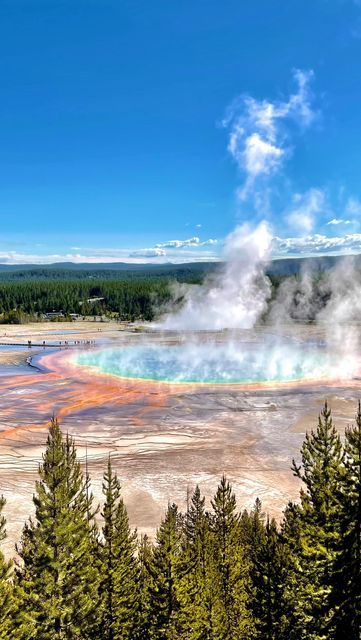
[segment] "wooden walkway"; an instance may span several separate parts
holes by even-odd
[[[29,344],[28,342],[22,343],[0,342],[0,346],[11,346],[31,348],[33,347],[50,348],[66,348],[76,346],[80,346],[78,343],[78,345],[74,342],[67,342],[65,345],[64,342],[58,343],[42,343],[44,342],[38,343],[32,342]]]

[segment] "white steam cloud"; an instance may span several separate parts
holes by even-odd
[[[252,359],[244,360],[247,347],[233,331],[226,335],[223,351],[233,353],[232,358],[222,358],[229,363],[221,365],[232,368],[231,361],[244,362],[251,371],[253,364],[269,381],[281,376],[294,380],[297,376],[316,377],[351,378],[358,374],[360,347],[359,319],[361,315],[361,278],[353,259],[343,259],[333,269],[315,277],[315,272],[306,267],[299,276],[285,279],[275,293],[266,274],[266,266],[275,247],[282,253],[316,253],[335,253],[342,247],[350,251],[361,250],[361,234],[355,233],[331,238],[318,234],[311,234],[318,217],[330,212],[323,190],[313,188],[302,194],[296,194],[282,217],[285,226],[290,225],[295,229],[295,237],[284,239],[272,236],[269,226],[265,221],[253,228],[247,225],[238,226],[225,240],[223,255],[225,263],[200,285],[176,285],[173,298],[180,303],[178,310],[166,314],[157,326],[163,329],[183,330],[250,330],[265,321],[265,335],[270,332],[277,337],[270,342],[266,337],[258,349],[252,349]],[[258,101],[251,97],[241,97],[232,104],[223,123],[230,131],[228,149],[245,176],[245,181],[239,192],[240,200],[246,200],[250,195],[263,201],[267,200],[268,185],[263,182],[263,190],[257,190],[258,180],[279,171],[290,149],[288,133],[290,121],[302,128],[308,127],[315,117],[309,87],[312,72],[295,71],[294,76],[298,90],[285,101],[271,102],[267,100]],[[221,356],[217,343],[208,337],[206,355],[192,344],[193,338],[189,338],[183,352],[182,371],[200,364],[200,359],[213,363]],[[313,333],[321,342],[315,353],[305,337],[296,345],[285,344],[283,326],[312,323]],[[354,199],[349,199],[346,214],[358,213],[361,209],[361,203]],[[351,224],[351,220],[334,218],[329,221],[328,225]],[[298,238],[297,232],[308,235]]]
[[[344,258],[333,268],[320,274],[311,269],[311,262],[305,266],[300,275],[286,278],[275,293],[265,272],[271,244],[271,235],[268,227],[264,222],[253,230],[246,227],[237,227],[227,239],[225,246],[226,265],[200,285],[179,286],[175,295],[185,297],[180,311],[167,314],[157,328],[185,331],[236,329],[250,330],[261,326],[264,318],[263,337],[260,346],[249,352],[245,343],[232,332],[224,334],[222,350],[208,334],[206,348],[199,348],[196,336],[189,337],[182,348],[180,381],[186,379],[187,365],[189,375],[200,376],[206,380],[211,378],[210,369],[218,379],[227,380],[227,373],[220,373],[224,368],[228,368],[231,380],[237,368],[246,367],[252,380],[257,378],[272,381],[279,379],[312,378],[350,379],[360,375],[360,363],[361,275],[353,258]],[[294,343],[285,341],[284,328],[291,325],[304,325],[312,323],[312,333],[320,343],[315,351],[308,341]]]
[[[304,194],[295,194],[293,197],[292,208],[287,217],[287,221],[295,230],[308,234],[313,230],[316,217],[326,209],[326,200],[324,192],[320,189],[312,188]]]
[[[270,280],[264,274],[264,264],[269,260],[272,237],[267,224],[263,221],[256,229],[252,230],[246,225],[237,227],[226,239],[224,247],[225,266],[211,276],[201,285],[184,285],[176,290],[176,297],[184,296],[184,304],[178,313],[167,315],[161,324],[164,329],[188,329],[192,330],[203,329],[218,330],[226,328],[252,328],[267,308],[267,302],[271,294]]]

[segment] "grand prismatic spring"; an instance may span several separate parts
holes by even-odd
[[[109,452],[120,476],[132,523],[141,531],[152,533],[169,498],[185,504],[188,489],[199,483],[209,499],[220,476],[224,471],[229,476],[240,499],[249,507],[258,495],[271,513],[277,515],[290,497],[297,494],[298,486],[289,469],[292,456],[297,456],[305,431],[314,425],[315,416],[327,397],[331,403],[338,427],[342,428],[352,420],[359,387],[356,374],[342,379],[338,370],[332,370],[322,327],[300,325],[277,331],[261,329],[229,332],[192,332],[154,331],[144,334],[125,329],[121,331],[116,323],[93,328],[92,323],[65,324],[56,335],[45,325],[10,328],[5,340],[20,345],[0,348],[1,364],[0,388],[2,409],[0,440],[2,486],[12,512],[9,528],[9,545],[18,534],[29,509],[35,476],[45,440],[48,423],[53,414],[58,416],[63,428],[75,436],[81,460],[84,464],[86,453],[96,496],[100,496],[102,474]],[[22,346],[30,336],[34,344],[54,344],[52,348]],[[31,354],[31,366],[26,363]]]

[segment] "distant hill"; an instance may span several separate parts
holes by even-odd
[[[81,263],[64,262],[44,265],[35,264],[19,265],[0,264],[0,281],[53,280],[109,279],[120,280],[175,278],[189,282],[198,281],[206,275],[221,266],[222,262],[199,262],[176,264],[169,263],[165,264],[131,264],[123,262],[105,263]],[[268,274],[277,277],[285,277],[297,274],[306,266],[314,271],[322,271],[330,269],[338,263],[342,258],[341,256],[322,256],[311,258],[289,258],[272,260],[267,269]],[[354,256],[357,266],[361,267],[361,254]]]
[[[304,258],[289,258],[272,260],[267,270],[271,275],[280,276],[288,276],[295,275],[301,271],[302,269],[306,267],[312,271],[326,271],[332,268],[345,258],[345,256],[318,256],[320,257]],[[357,267],[361,267],[361,254],[353,256]]]
[[[85,279],[94,280],[98,279],[105,280],[122,280],[176,278],[180,280],[192,281],[194,279],[198,281],[203,278],[204,274],[209,272],[220,263],[202,263],[171,264],[158,265],[150,264],[108,263],[85,263],[81,264],[69,263],[58,263],[46,265],[0,265],[0,282],[35,280],[78,280]]]
[[[148,271],[167,270],[176,270],[180,268],[189,268],[202,270],[204,265],[213,265],[219,263],[209,262],[180,263],[182,264],[166,263],[161,264],[145,263],[138,264],[136,263],[117,262],[111,263],[84,263],[62,262],[48,264],[25,264],[13,265],[0,263],[0,272],[7,271],[24,271],[37,269],[46,270],[64,270],[109,271],[107,270],[116,271],[133,271],[144,270]]]

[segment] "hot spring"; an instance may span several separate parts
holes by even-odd
[[[326,350],[322,344],[302,343],[290,340],[266,338],[259,342],[228,341],[224,342],[200,342],[184,341],[174,344],[154,343],[150,344],[140,343],[79,353],[74,356],[75,362],[79,365],[92,368],[99,372],[125,378],[180,383],[237,384],[279,382],[290,382],[300,380],[312,380],[330,377],[329,359]]]

